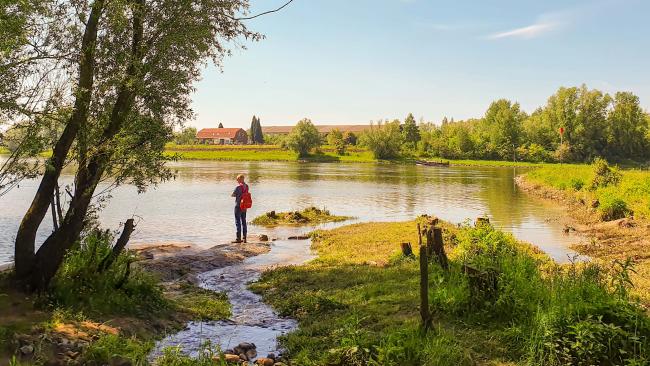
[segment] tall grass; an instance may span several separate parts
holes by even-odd
[[[537,251],[488,225],[455,227],[446,226],[444,231],[451,267],[447,272],[435,264],[430,267],[429,297],[435,320],[433,331],[423,335],[418,323],[418,260],[399,257],[399,239],[386,241],[385,238],[401,238],[412,242],[415,223],[359,224],[316,233],[314,247],[321,257],[305,266],[275,269],[264,273],[261,280],[253,287],[282,314],[297,317],[301,328],[282,339],[293,361],[301,365],[440,365],[475,364],[477,359],[492,363],[512,363],[536,365],[600,365],[641,364],[650,360],[650,322],[643,310],[629,299],[625,291],[614,291],[603,269],[593,264],[557,265]]]

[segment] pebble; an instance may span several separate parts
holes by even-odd
[[[247,358],[246,360],[251,360],[258,356],[257,355],[256,349],[252,348],[248,350],[247,350],[245,354]]]
[[[269,239],[268,235],[262,234],[259,235],[259,240],[263,242],[265,242],[269,241]]]
[[[29,355],[33,354],[34,350],[34,347],[31,345],[26,345],[21,347],[20,348],[20,352],[24,355]]]
[[[256,365],[269,366],[273,366],[275,362],[274,361],[273,359],[267,358],[258,358],[255,363]]]

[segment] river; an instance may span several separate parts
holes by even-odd
[[[577,239],[566,235],[557,219],[563,215],[560,207],[529,196],[515,187],[513,178],[527,168],[499,167],[451,167],[447,168],[384,164],[365,164],[254,162],[182,161],[169,164],[177,174],[176,179],[162,184],[140,195],[134,188],[127,186],[113,190],[111,199],[100,215],[101,222],[108,228],[119,229],[119,223],[135,215],[141,218],[131,243],[182,242],[208,247],[234,238],[232,213],[234,205],[230,196],[235,186],[234,177],[239,173],[246,174],[254,199],[254,207],[249,213],[249,218],[271,210],[279,211],[300,209],[311,205],[327,208],[335,214],[354,216],[357,221],[380,221],[407,220],[426,212],[457,224],[486,214],[495,226],[510,232],[520,239],[534,243],[556,260],[565,261],[569,252],[566,246]],[[20,219],[29,205],[38,183],[34,180],[25,182],[0,199],[0,263],[10,261],[13,253],[13,241]],[[42,241],[51,230],[52,223],[48,214],[37,236]],[[61,180],[69,183],[73,177],[65,173]],[[252,233],[265,231],[253,227]]]
[[[574,253],[567,246],[580,239],[564,234],[560,219],[564,214],[559,206],[531,197],[517,188],[513,180],[525,168],[501,167],[431,167],[384,164],[363,164],[183,161],[170,164],[177,178],[139,195],[133,187],[124,186],[112,191],[112,197],[100,215],[100,220],[106,228],[118,229],[120,222],[135,215],[140,220],[130,242],[134,244],[165,243],[187,243],[204,247],[219,245],[234,239],[233,200],[230,196],[235,186],[234,177],[240,173],[245,174],[253,195],[254,207],[250,210],[248,219],[271,210],[281,211],[301,209],[311,205],[329,209],[333,214],[355,216],[355,220],[322,226],[333,227],[353,222],[408,220],[425,213],[456,223],[487,215],[496,227],[513,233],[517,238],[534,243],[556,260],[562,262]],[[199,275],[199,286],[227,293],[232,306],[232,318],[218,322],[190,322],[185,330],[168,336],[158,343],[151,357],[157,356],[164,347],[180,345],[184,351],[195,356],[207,339],[225,350],[243,341],[255,343],[260,356],[278,352],[277,336],[296,328],[295,320],[280,317],[247,288],[247,283],[256,280],[264,269],[277,265],[300,264],[312,258],[309,240],[286,241],[287,236],[304,233],[314,228],[270,229],[251,227],[249,237],[261,232],[280,239],[273,243],[270,253],[246,259],[243,263]],[[21,216],[27,208],[37,186],[37,181],[27,181],[0,199],[0,263],[11,261],[12,245]],[[47,217],[38,235],[40,241],[51,231],[51,220]],[[73,177],[65,173],[61,181],[68,184]]]

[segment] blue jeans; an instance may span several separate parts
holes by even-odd
[[[246,211],[247,210],[241,210],[240,206],[236,206],[234,210],[237,235],[236,234],[237,239],[241,239],[242,230],[243,228],[243,236],[246,237],[247,235]]]

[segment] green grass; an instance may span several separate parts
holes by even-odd
[[[268,212],[253,219],[252,223],[256,225],[271,227],[273,226],[288,225],[292,226],[303,225],[312,225],[320,223],[345,221],[352,218],[345,216],[339,216],[333,215],[327,210],[314,207],[310,207],[301,211],[285,212],[276,213],[275,211]]]
[[[616,218],[621,215],[612,215],[609,210],[616,210],[624,216],[633,214],[635,218],[650,219],[650,170],[632,169],[620,170],[621,178],[619,183],[606,186],[600,186],[592,189],[591,185],[595,177],[594,167],[590,165],[545,165],[526,174],[526,180],[573,194],[577,197],[590,202],[597,199],[601,205],[597,208],[603,219]]]
[[[568,364],[644,364],[650,360],[650,322],[641,308],[629,302],[624,292],[620,294],[610,287],[603,269],[593,264],[559,267],[537,250],[487,225],[476,227],[443,225],[451,269],[446,273],[437,264],[429,267],[429,304],[434,316],[433,330],[424,335],[419,325],[419,268],[417,259],[401,257],[399,242],[417,243],[415,222],[357,224],[315,233],[313,248],[320,254],[317,259],[303,266],[282,267],[265,272],[260,281],[251,287],[283,315],[299,319],[299,329],[281,338],[293,363],[303,365],[462,365],[485,364],[557,365]],[[469,277],[462,268],[467,264],[479,270],[480,275]],[[494,291],[483,285],[491,278],[498,283]]]
[[[1,146],[0,147],[0,154],[10,154],[10,150],[8,148]]]
[[[193,319],[204,321],[227,319],[231,314],[230,305],[226,293],[220,293],[200,288],[194,285],[187,284],[183,284],[177,294],[172,296],[172,299],[181,310],[191,315]]]

